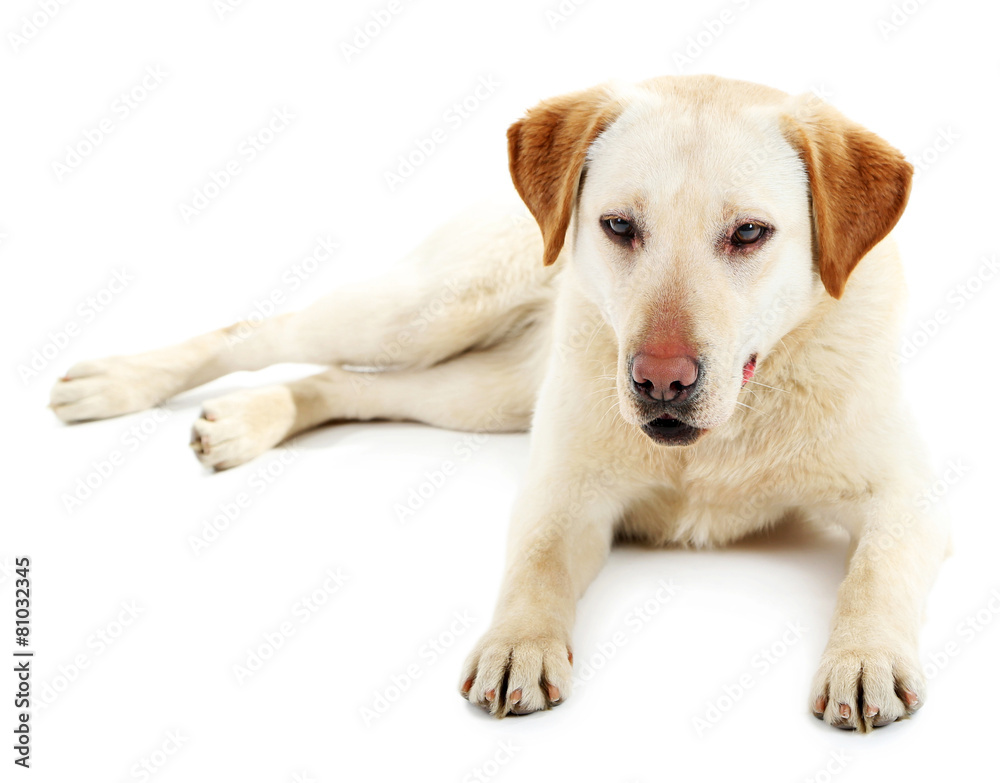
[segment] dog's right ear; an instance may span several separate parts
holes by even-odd
[[[509,128],[507,134],[510,173],[517,191],[538,223],[544,239],[544,262],[547,266],[555,261],[562,249],[572,213],[587,152],[591,144],[617,117],[622,107],[607,87],[596,87],[542,102]]]

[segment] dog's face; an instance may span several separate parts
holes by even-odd
[[[591,147],[577,209],[572,257],[588,296],[597,304],[617,336],[619,347],[617,383],[621,414],[656,440],[674,444],[685,443],[726,420],[734,410],[741,387],[752,376],[756,363],[806,314],[822,289],[813,273],[807,176],[799,158],[771,117],[754,117],[737,104],[712,102],[699,106],[678,96],[650,95],[638,97]]]
[[[802,321],[824,296],[840,297],[853,266],[893,227],[905,204],[912,171],[896,150],[812,98],[793,99],[772,89],[710,77],[667,77],[625,90],[600,88],[544,103],[509,131],[512,175],[516,186],[542,227],[548,264],[558,256],[568,232],[573,238],[573,266],[584,292],[598,307],[618,340],[617,392],[622,416],[662,445],[686,445],[733,415],[741,389],[780,339]]]

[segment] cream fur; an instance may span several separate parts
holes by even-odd
[[[812,261],[809,182],[801,160],[780,132],[779,115],[793,100],[771,89],[706,77],[686,77],[617,89],[625,110],[590,147],[585,181],[559,263],[544,268],[538,228],[518,210],[474,210],[430,239],[384,282],[334,293],[300,313],[280,316],[244,334],[239,324],[160,351],[75,365],[52,391],[52,408],[67,423],[135,412],[226,373],[292,360],[329,365],[329,370],[299,382],[210,400],[194,428],[193,445],[202,464],[219,469],[236,466],[301,431],[333,419],[412,419],[454,429],[532,430],[531,468],[511,526],[507,566],[492,627],[470,655],[461,677],[463,695],[499,716],[545,709],[571,695],[571,632],[577,599],[600,568],[615,536],[691,546],[719,546],[796,515],[844,527],[852,537],[852,557],[838,599],[831,637],[810,695],[810,706],[829,724],[865,731],[914,712],[925,698],[916,640],[925,597],[948,544],[945,524],[916,507],[915,496],[930,476],[901,399],[893,362],[903,287],[899,259],[890,239],[880,242],[857,266],[840,301],[827,294]],[[643,434],[629,387],[628,358],[663,313],[677,311],[688,319],[713,368],[695,424],[712,430],[688,447],[660,447]],[[705,240],[719,221],[737,219],[747,209],[778,227],[773,239],[747,263],[724,265]],[[651,239],[640,255],[625,257],[600,232],[598,217],[624,205],[643,212]],[[742,366],[751,350],[758,355],[756,378],[742,387]]]

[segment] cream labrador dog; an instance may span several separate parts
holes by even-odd
[[[696,546],[719,546],[793,517],[846,528],[852,542],[847,575],[839,591],[831,635],[808,701],[815,714],[833,726],[866,731],[912,714],[926,696],[916,638],[927,593],[949,543],[946,524],[916,502],[931,475],[900,396],[895,356],[903,285],[900,262],[888,235],[907,204],[912,168],[898,151],[822,102],[743,82],[701,76],[657,78],[640,84],[603,86],[545,101],[509,128],[509,158],[513,183],[537,223],[514,211],[478,210],[435,234],[386,280],[338,291],[301,312],[209,333],[167,349],[76,364],[52,390],[52,409],[66,423],[136,412],[224,374],[284,362],[319,363],[331,369],[296,382],[210,399],[194,426],[192,446],[204,465],[219,469],[239,465],[301,431],[331,420],[408,419],[456,429],[533,432],[528,480],[513,515],[506,571],[492,625],[465,663],[459,691],[498,717],[547,709],[570,696],[574,607],[618,538]]]

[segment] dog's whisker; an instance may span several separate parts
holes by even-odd
[[[787,390],[765,384],[751,379],[746,383],[760,386],[784,393],[790,394],[791,392]]]
[[[600,427],[608,416],[610,414],[615,410],[615,405],[610,405],[602,416],[598,423],[598,427]],[[620,417],[612,418],[612,422],[617,425],[622,421]]]
[[[602,400],[617,396],[617,387],[612,386],[610,387],[602,387],[592,391],[589,396],[593,397],[599,394],[604,395],[596,401],[600,402]]]
[[[779,342],[789,358],[791,358],[792,355],[790,350],[785,343],[783,339],[779,337]]]
[[[593,397],[598,394],[616,394],[617,392],[616,387],[601,387],[592,391],[591,391],[589,396]]]
[[[764,416],[768,418],[768,414],[764,413],[763,411],[759,409],[744,403],[737,401],[736,403],[737,405],[747,409]]]
[[[611,401],[608,405],[605,413],[602,417],[601,422],[607,414],[607,410],[613,409],[615,405],[614,397],[608,397],[598,401],[591,407],[591,411],[595,409],[599,403]]]
[[[584,356],[588,355],[591,347],[597,335],[600,330],[597,325],[595,325],[590,338],[584,351]]]

